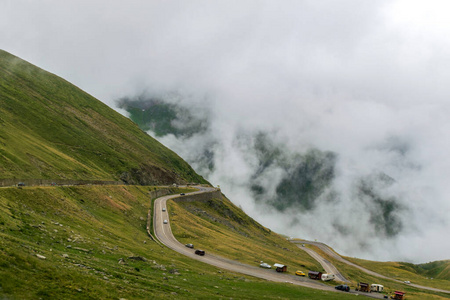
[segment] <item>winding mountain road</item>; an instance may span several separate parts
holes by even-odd
[[[307,247],[302,247],[298,244],[307,244],[314,245],[333,258],[339,261],[349,265],[358,269],[370,275],[381,278],[390,280],[401,283],[405,283],[403,281],[385,276],[360,266],[345,259],[340,256],[324,243],[303,240],[299,241],[295,240],[290,242],[297,244],[298,247],[306,251]],[[450,290],[446,290],[419,285],[411,283],[407,284],[404,285],[412,286],[421,289],[430,290],[430,291],[446,293],[450,293]],[[312,250],[310,251],[314,252],[318,257],[318,254]],[[324,267],[327,272],[329,271]]]
[[[169,248],[181,254],[202,262],[224,269],[234,272],[268,280],[276,282],[283,282],[326,291],[340,292],[332,287],[311,279],[288,274],[278,273],[271,269],[263,269],[259,267],[249,265],[208,253],[204,256],[195,255],[195,250],[187,247],[175,239],[171,230],[170,223],[170,217],[166,205],[167,200],[174,198],[183,197],[180,195],[169,195],[156,199],[154,204],[153,221],[155,235],[158,240]],[[195,187],[200,190],[185,195],[193,195],[201,193],[217,191],[213,188],[201,187]],[[382,295],[376,294],[365,294],[359,294],[374,298],[382,298]],[[166,225],[164,219],[168,221]]]

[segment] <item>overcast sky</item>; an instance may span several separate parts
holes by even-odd
[[[368,174],[377,168],[394,177],[399,183],[393,194],[412,210],[405,218],[414,225],[395,241],[380,245],[394,245],[397,252],[375,249],[365,258],[388,259],[402,259],[419,262],[450,258],[450,241],[442,238],[450,232],[450,189],[447,182],[450,175],[450,100],[450,22],[448,1],[357,1],[142,1],[66,1],[0,0],[0,48],[64,78],[116,109],[115,102],[118,97],[149,91],[162,93],[176,90],[187,95],[197,95],[211,111],[214,121],[211,125],[216,135],[223,137],[223,159],[219,165],[224,171],[212,175],[212,182],[221,185],[227,195],[248,212],[256,211],[255,204],[233,179],[244,177],[250,166],[241,152],[233,152],[233,141],[239,129],[272,131],[289,148],[297,151],[312,146],[339,154],[339,179],[334,183],[343,192],[355,174]],[[289,231],[286,225],[274,222],[270,216],[259,212],[256,218],[277,231]],[[406,154],[401,157],[386,148],[386,143],[393,139],[406,147]],[[310,231],[308,238],[331,238],[323,231]],[[335,247],[348,254],[363,255],[363,251],[354,252],[342,243]],[[312,217],[322,217],[334,212],[327,207]],[[345,204],[351,209],[354,203],[350,201]],[[429,243],[427,249],[421,248],[422,243]],[[424,224],[423,228],[417,228],[417,223]]]

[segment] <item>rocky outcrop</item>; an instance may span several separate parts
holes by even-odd
[[[145,164],[140,166],[139,168],[134,168],[126,172],[123,172],[120,176],[120,178],[124,183],[134,185],[167,185],[175,183],[181,185],[186,184],[186,181],[180,177],[177,173],[152,165]]]

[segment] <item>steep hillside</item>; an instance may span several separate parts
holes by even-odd
[[[132,122],[71,84],[4,51],[0,51],[0,186],[9,180],[33,180],[42,179],[56,182],[66,180],[122,181],[131,185],[53,186],[0,187],[0,299],[120,299],[186,298],[201,299],[227,298],[244,299],[266,298],[289,299],[351,299],[353,295],[333,293],[266,281],[218,269],[181,255],[151,240],[146,231],[148,211],[151,207],[151,194],[157,187],[141,185],[193,182],[207,183],[186,162],[142,131]],[[179,239],[184,242],[192,242],[212,253],[255,265],[261,260],[271,263],[281,262],[289,265],[291,274],[297,269],[320,269],[319,264],[282,237],[257,223],[225,198],[204,200],[200,197],[191,201],[170,202],[171,223]],[[417,272],[448,278],[448,263],[414,266]],[[185,190],[172,189],[170,193],[179,193]]]
[[[293,274],[298,270],[306,271],[311,270],[323,271],[320,264],[303,251],[283,237],[262,226],[247,215],[222,195],[221,198],[206,199],[185,197],[170,201],[169,207],[171,222],[171,227],[176,238],[183,243],[192,243],[198,248],[248,264],[258,266],[262,260],[270,264],[281,263],[288,266],[288,273]]]
[[[76,186],[72,187],[17,187],[0,188],[0,299],[216,299],[291,299],[295,298],[310,299],[354,299],[350,295],[321,291],[280,283],[274,283],[218,269],[179,254],[152,241],[146,234],[147,214],[151,204],[149,193],[155,187],[131,186]]]
[[[200,119],[192,114],[192,112],[186,108],[172,103],[167,103],[160,99],[148,99],[143,94],[136,99],[125,97],[118,100],[117,103],[119,107],[129,112],[131,118],[138,126],[144,130],[150,130],[155,133],[156,136],[163,136],[168,134],[172,134],[178,137],[182,136],[186,137],[190,137],[206,130],[209,124],[209,120],[205,118]]]
[[[191,182],[206,182],[203,178],[194,172],[192,168],[177,155],[139,129],[134,123],[91,96],[64,80],[24,61],[0,49],[0,178],[45,179],[121,180],[127,183],[142,184],[159,184]]]
[[[423,264],[415,265],[414,266],[419,274],[422,274],[433,278],[449,280],[450,282],[450,260],[445,260],[443,261],[436,261]]]

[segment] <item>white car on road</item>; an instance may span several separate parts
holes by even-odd
[[[271,269],[271,265],[267,264],[268,263],[261,262],[260,267],[264,268]]]

